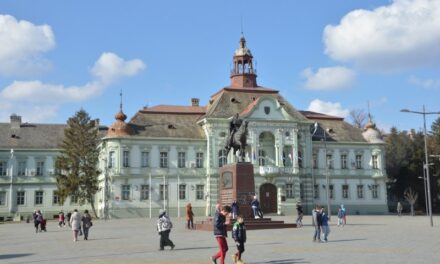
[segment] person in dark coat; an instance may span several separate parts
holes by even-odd
[[[302,225],[303,214],[304,216],[302,204],[299,201],[296,206],[297,214],[297,216],[296,223],[298,227],[302,227],[303,223]]]
[[[192,210],[192,206],[191,203],[188,203],[186,207],[186,212],[187,228],[189,229],[193,229],[194,227],[193,220],[194,214]]]
[[[234,223],[232,231],[232,236],[234,240],[237,247],[237,251],[232,257],[235,264],[237,261],[241,261],[242,254],[245,250],[244,244],[246,241],[246,228],[244,222],[244,217],[241,215],[239,215],[236,222]]]
[[[88,240],[88,238],[89,230],[92,225],[92,218],[89,213],[88,210],[85,210],[83,216],[81,217],[83,232],[84,236],[84,240]]]
[[[224,260],[226,255],[226,253],[228,250],[228,246],[226,238],[227,236],[227,225],[229,221],[226,221],[226,217],[230,214],[231,210],[231,207],[226,205],[222,207],[220,211],[216,211],[216,213],[214,219],[214,235],[218,244],[219,248],[219,250],[215,255],[211,257],[211,260],[213,264],[217,264],[217,259],[221,258],[220,259],[220,264],[224,264]]]
[[[231,205],[232,213],[232,215],[231,213],[232,219],[236,219],[238,215],[239,209],[238,203],[236,201],[235,199]]]

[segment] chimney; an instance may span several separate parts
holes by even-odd
[[[199,99],[197,98],[193,98],[191,99],[192,105],[193,106],[199,106]]]
[[[10,116],[11,128],[12,129],[16,130],[20,129],[21,123],[21,116],[15,115],[17,114],[13,114]]]

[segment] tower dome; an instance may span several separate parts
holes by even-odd
[[[369,142],[370,143],[384,143],[382,136],[380,132],[376,127],[375,123],[372,120],[371,115],[369,115],[369,120],[365,126],[364,131],[362,134],[365,140]]]
[[[122,91],[120,95],[121,97],[120,109],[119,111],[115,116],[115,120],[116,120],[109,128],[107,132],[107,137],[129,136],[134,134],[134,130],[132,128],[129,124],[125,123],[125,121],[127,117],[123,112],[122,107]]]

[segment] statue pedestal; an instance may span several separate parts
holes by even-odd
[[[253,165],[248,162],[241,162],[237,163],[225,165],[219,169],[219,187],[220,201],[221,205],[231,205],[234,200],[237,201],[239,208],[239,214],[243,215],[246,219],[252,217],[251,202],[255,193],[255,185],[254,180]]]

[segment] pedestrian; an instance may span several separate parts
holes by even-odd
[[[173,226],[171,221],[167,215],[165,210],[161,209],[159,212],[159,218],[157,221],[157,230],[160,236],[160,246],[159,250],[164,250],[165,245],[166,246],[170,246],[172,251],[173,250],[175,246],[173,242],[169,239],[169,235]]]
[[[343,212],[341,208],[338,208],[337,220],[337,224],[338,228],[339,226],[343,226]]]
[[[263,218],[263,216],[262,212],[260,208],[260,204],[256,196],[255,195],[251,203],[251,207],[253,212],[253,215],[255,219],[259,218]]]
[[[70,211],[69,211],[66,216],[67,216],[67,222],[69,227],[71,227],[70,219],[72,214]]]
[[[246,228],[244,222],[244,218],[241,214],[237,216],[237,221],[234,223],[232,231],[232,236],[235,242],[237,248],[237,252],[233,255],[232,254],[233,262],[236,263],[241,260],[242,254],[245,250],[244,244],[246,241]]]
[[[237,204],[236,200],[234,200],[231,205],[232,215],[231,213],[232,219],[236,219],[238,215],[239,209],[238,202]]]
[[[47,232],[46,225],[46,219],[44,218],[42,214],[41,213],[40,223],[40,227],[41,233],[42,231]]]
[[[35,210],[33,214],[34,228],[35,226],[36,233],[40,232],[39,231],[40,222],[39,219],[40,215],[40,211]]]
[[[321,240],[321,242],[328,242],[328,236],[330,232],[330,228],[328,222],[329,221],[328,216],[326,213],[324,208],[322,208],[321,213],[321,226],[322,232],[324,236],[324,240]]]
[[[400,216],[402,215],[402,210],[403,208],[401,203],[399,201],[397,204],[397,215]]]
[[[219,248],[219,250],[215,255],[210,258],[213,264],[217,264],[217,259],[221,258],[220,259],[220,264],[224,264],[225,257],[228,250],[228,246],[226,238],[227,236],[227,224],[229,224],[229,221],[226,221],[226,217],[230,214],[232,210],[231,207],[226,205],[227,206],[223,206],[219,212],[217,210],[214,219],[214,235],[218,244]]]
[[[58,225],[60,226],[58,227],[62,227],[65,226],[65,216],[63,211],[62,209],[59,213],[58,219],[59,221]]]
[[[73,232],[73,240],[74,242],[78,241],[78,234],[81,228],[80,221],[81,223],[81,217],[77,209],[74,209],[73,215],[72,213],[69,222]]]
[[[346,223],[346,216],[347,214],[346,209],[342,203],[340,207],[342,211],[342,215],[343,225],[347,224]]]
[[[301,202],[298,202],[296,205],[297,214],[297,218],[296,221],[297,227],[301,227],[303,226],[302,222],[303,216],[303,208]]]
[[[313,242],[319,242],[320,240],[320,234],[321,230],[320,229],[319,220],[321,217],[320,212],[320,208],[317,204],[314,209],[312,211],[312,224],[314,228]]]
[[[188,203],[186,207],[186,213],[187,227],[188,229],[192,229],[194,228],[193,221],[194,214],[192,210],[192,206],[191,203]]]
[[[81,218],[83,230],[84,238],[84,240],[88,240],[89,228],[93,225],[92,222],[92,218],[89,213],[88,210],[85,210],[83,216]]]

